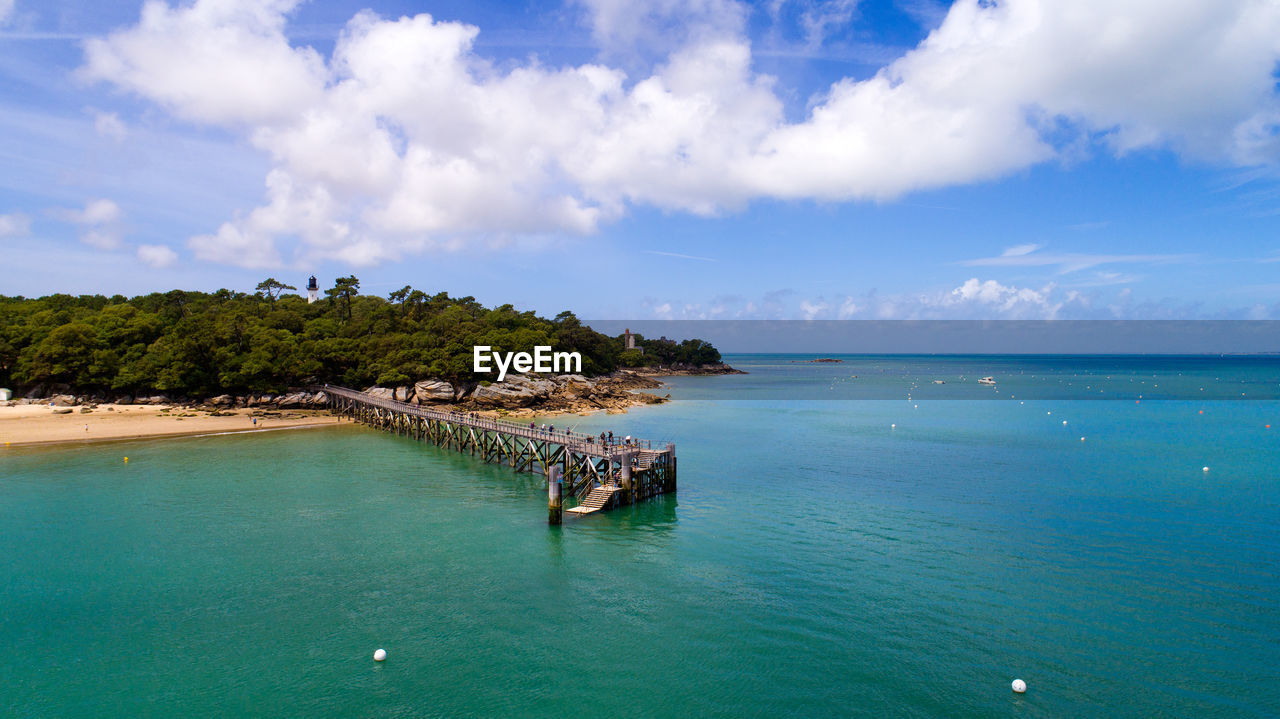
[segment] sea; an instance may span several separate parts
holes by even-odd
[[[727,355],[746,375],[673,377],[661,391],[673,401],[617,414],[539,420],[677,444],[679,492],[629,507],[549,526],[542,478],[350,423],[312,429],[2,450],[0,457],[0,717],[750,717],[1275,717],[1280,709],[1280,357],[835,356],[840,362],[809,363],[814,355]]]

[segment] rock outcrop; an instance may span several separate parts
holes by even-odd
[[[416,383],[414,387],[414,401],[418,404],[433,404],[453,402],[458,396],[458,392],[450,383],[440,380],[425,380]]]
[[[557,383],[543,379],[536,379],[525,376],[516,375],[507,377],[505,381],[477,387],[471,394],[470,402],[477,407],[492,409],[507,409],[528,407],[545,402],[558,388]]]
[[[695,365],[676,364],[656,367],[642,367],[632,370],[638,374],[651,377],[670,376],[709,375],[748,374],[742,371],[723,363]]]

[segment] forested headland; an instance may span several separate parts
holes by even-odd
[[[78,393],[158,393],[199,398],[231,393],[275,393],[317,382],[353,387],[392,386],[434,377],[458,385],[493,379],[472,373],[473,345],[488,345],[496,351],[529,351],[538,344],[581,354],[583,374],[596,377],[622,368],[682,365],[701,366],[720,363],[720,353],[706,341],[637,338],[636,345],[644,351],[625,350],[622,336],[610,337],[584,326],[572,312],[562,312],[550,320],[508,305],[486,308],[471,297],[453,298],[444,293],[432,294],[407,286],[384,297],[360,294],[356,276],[340,278],[313,304],[292,292],[296,288],[268,278],[251,293],[222,289],[212,293],[176,290],[133,297],[56,294],[38,298],[0,296],[0,385],[23,391],[60,386]]]

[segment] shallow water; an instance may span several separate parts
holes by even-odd
[[[1274,660],[1280,655],[1280,446],[1280,402],[1267,401],[920,400],[893,400],[743,399],[732,378],[673,379],[675,397],[713,397],[570,421],[584,428],[675,441],[679,447],[679,494],[549,529],[539,479],[358,426],[289,432],[7,451],[0,462],[0,689],[13,716],[257,715],[294,716],[696,715],[897,716],[1270,716],[1280,712]],[[832,367],[796,365],[780,382],[826,383]],[[1008,689],[1016,676],[1031,686],[1021,697]],[[380,665],[369,657],[380,646],[391,656]]]

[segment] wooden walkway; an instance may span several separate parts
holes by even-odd
[[[476,456],[487,462],[510,465],[515,471],[537,472],[545,476],[551,467],[561,467],[565,499],[576,498],[580,505],[564,510],[579,515],[631,503],[676,490],[676,467],[675,444],[656,445],[648,440],[601,442],[600,437],[563,430],[552,432],[526,422],[485,418],[473,413],[425,408],[399,401],[376,398],[359,391],[328,385],[311,388],[325,393],[330,407],[337,415],[384,430]]]

